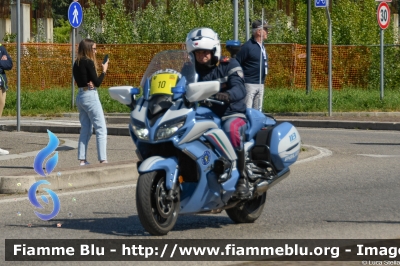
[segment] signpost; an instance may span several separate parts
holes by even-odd
[[[76,28],[78,28],[81,24],[83,20],[83,12],[82,8],[80,4],[74,0],[75,1],[70,4],[68,11],[68,19],[70,24],[73,28],[72,37],[72,70],[73,66],[75,57],[75,34]],[[72,97],[72,101],[71,108],[75,107],[74,106],[74,82],[73,73],[72,75],[72,91],[71,93]]]
[[[383,100],[384,94],[384,30],[389,26],[390,20],[390,9],[387,3],[385,2],[391,2],[391,0],[389,1],[380,1],[382,2],[378,5],[377,12],[377,21],[380,28],[381,28],[380,33],[380,62],[381,66],[380,81],[380,99]]]
[[[21,71],[21,62],[20,64],[21,58],[21,14],[20,9],[21,5],[20,0],[17,0],[17,131],[20,132],[20,127],[21,109],[20,102],[21,104],[20,98],[21,100],[20,94],[21,96],[21,83],[20,79]]]
[[[328,0],[315,0],[315,7],[318,7],[325,8],[328,22],[328,52],[328,92],[328,108],[329,116],[332,116],[332,24],[330,15],[328,7],[329,7],[329,3]]]

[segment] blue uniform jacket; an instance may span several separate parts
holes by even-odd
[[[245,43],[243,45],[238,53],[237,52],[236,58],[239,63],[242,67],[244,74],[245,79],[245,83],[256,84],[260,84],[260,63],[261,49],[259,44],[252,38]],[[268,67],[268,55],[266,50],[266,61],[262,55],[261,67],[262,65],[261,74],[261,84],[264,84],[265,80],[265,67],[269,68]]]
[[[220,117],[229,115],[237,113],[246,113],[246,106],[244,102],[244,98],[246,97],[246,90],[244,84],[243,72],[241,67],[236,59],[230,58],[222,58],[217,66],[212,68],[207,67],[196,63],[196,70],[199,76],[199,81],[212,81],[216,80],[221,83],[220,92],[227,92],[229,95],[229,104],[219,105],[214,103],[210,108],[214,113]]]
[[[5,70],[11,70],[13,66],[12,60],[10,56],[7,52],[5,48],[5,47],[0,44],[0,77],[2,80],[4,84],[4,88],[7,90],[8,89],[7,84],[7,78],[5,72]],[[2,56],[5,55],[7,56],[7,60],[1,60]]]

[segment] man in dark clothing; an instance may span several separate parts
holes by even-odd
[[[245,114],[246,108],[244,101],[246,94],[243,72],[239,64],[235,59],[221,58],[221,51],[220,42],[218,36],[212,29],[206,28],[197,28],[188,33],[186,40],[186,47],[188,52],[193,54],[196,70],[199,76],[199,81],[211,81],[216,80],[220,82],[220,92],[215,95],[215,99],[225,102],[225,105],[212,104],[209,108],[217,115],[221,117],[223,130],[227,135],[231,142],[238,156],[238,169],[241,174],[240,178],[237,184],[237,195],[241,198],[247,198],[250,194],[248,183],[244,170],[245,160],[244,156],[243,139],[244,134],[247,127]]]
[[[208,81],[217,80],[221,82],[221,86],[220,93],[216,94],[216,98],[229,103],[230,104],[220,105],[216,104],[211,106],[210,109],[220,117],[231,115],[237,113],[241,113],[245,114],[246,110],[246,106],[243,100],[245,98],[246,94],[243,81],[243,74],[242,69],[236,60],[225,57],[221,59],[216,67],[212,68],[204,64],[201,64],[196,60],[196,70],[199,76],[199,81]],[[206,52],[211,56],[211,51],[205,50],[199,50],[195,52],[196,59],[199,57],[203,57]]]
[[[5,70],[11,70],[13,65],[12,60],[10,56],[7,52],[5,48],[5,47],[0,44],[0,118],[2,115],[3,109],[5,105],[6,97],[6,92],[8,88],[7,83],[7,78],[5,72]],[[6,155],[10,153],[6,150],[0,148],[0,155]]]
[[[6,96],[6,92],[8,88],[7,83],[7,79],[6,75],[5,70],[11,70],[13,65],[12,60],[5,47],[0,44],[0,118],[5,104]]]
[[[236,57],[243,69],[247,94],[245,101],[247,108],[253,108],[262,111],[262,103],[263,99],[265,78],[268,71],[268,55],[264,47],[264,43],[263,41],[267,39],[268,31],[269,26],[266,21],[257,20],[252,23],[252,38],[247,41],[241,48]]]

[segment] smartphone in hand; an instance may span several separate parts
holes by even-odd
[[[108,55],[107,53],[104,57],[102,65],[103,64],[105,64],[108,60]]]

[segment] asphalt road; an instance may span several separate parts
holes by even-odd
[[[13,132],[1,131],[2,141],[2,148],[7,149],[11,155],[29,152],[33,152],[35,155],[48,144],[49,138],[47,133]],[[109,163],[133,160],[137,158],[135,151],[135,146],[131,138],[127,136],[115,136],[109,135],[107,138],[107,154]],[[68,168],[75,167],[79,168],[79,163],[77,155],[77,150],[79,134],[64,134],[60,133],[55,135],[60,139],[59,158],[56,170],[61,171]],[[0,157],[0,174],[12,176],[24,173],[28,175],[34,173],[33,166],[34,157],[31,155],[21,159],[13,160],[7,160],[5,156]],[[99,164],[96,145],[96,136],[93,134],[88,146],[87,159],[92,165]],[[62,145],[67,144],[67,146]]]
[[[45,222],[36,217],[26,195],[20,196],[15,195],[0,197],[0,239],[18,238],[41,239],[75,238],[80,239],[199,239],[370,239],[398,238],[400,226],[400,207],[398,198],[400,165],[398,162],[400,155],[398,132],[392,131],[379,131],[299,128],[304,144],[319,147],[325,157],[296,164],[291,167],[291,175],[268,192],[267,202],[262,215],[254,224],[234,224],[224,212],[217,215],[190,215],[180,216],[175,227],[166,237],[154,237],[144,232],[138,218],[135,203],[135,183],[119,183],[112,186],[100,186],[77,190],[73,189],[57,192],[61,202],[61,211],[55,219]],[[171,262],[166,264],[197,265],[200,263],[189,262],[179,263]],[[0,244],[0,254],[4,255],[4,240]],[[73,262],[74,265],[93,264],[86,262]],[[134,264],[154,264],[149,261]],[[6,263],[13,266],[20,263]],[[205,262],[201,264],[216,264]],[[59,229],[57,223],[62,224]],[[53,262],[45,265],[57,264]]]

